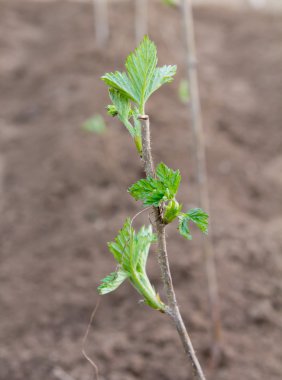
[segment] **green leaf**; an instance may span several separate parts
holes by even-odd
[[[158,59],[157,58],[157,50],[155,44],[146,35],[138,48],[132,53],[128,57],[125,64],[128,74],[130,80],[138,97],[138,104],[141,109],[144,107],[145,103],[153,92],[157,90],[160,86],[171,81],[176,72],[176,66],[164,66],[160,68],[156,68]]]
[[[93,132],[98,134],[102,134],[106,129],[105,123],[103,117],[100,115],[96,115],[92,117],[85,121],[82,127],[83,127],[83,129],[89,132]]]
[[[162,201],[166,201],[168,198],[168,194],[167,190],[161,182],[155,179],[149,177],[146,179],[142,179],[137,182],[131,186],[128,190],[135,200],[142,200],[145,207],[146,206],[153,206],[157,207]]]
[[[138,252],[138,268],[139,272],[144,272],[146,268],[146,265],[149,251],[151,244],[157,241],[156,235],[152,232],[152,227],[150,224],[147,228],[144,226],[141,228],[136,237],[137,244],[136,245],[136,249]]]
[[[117,90],[124,95],[138,106],[139,113],[144,113],[145,104],[151,94],[164,84],[172,81],[176,71],[176,66],[164,66],[157,69],[157,50],[155,44],[146,35],[143,40],[137,48],[130,54],[126,60],[125,65],[127,73],[118,71],[110,73],[106,73],[101,79],[111,88]]]
[[[131,112],[131,106],[129,98],[119,91],[115,89],[111,88],[109,90],[109,95],[112,102],[115,107],[117,113],[121,120],[121,121],[128,120]]]
[[[110,251],[113,255],[116,260],[125,270],[130,272],[131,262],[131,253],[132,243],[134,235],[134,231],[130,223],[131,223],[129,217],[125,223],[123,227],[119,232],[117,236],[113,242],[108,243],[108,247]]]
[[[102,280],[101,284],[98,288],[99,294],[106,294],[118,288],[125,279],[128,279],[135,288],[144,298],[145,303],[155,309],[158,310],[164,311],[165,306],[151,284],[146,272],[146,264],[151,243],[156,241],[156,237],[152,231],[151,225],[148,227],[142,227],[137,234],[131,226],[131,221],[129,217],[113,242],[109,243],[109,248],[119,264],[119,269]]]
[[[208,214],[203,211],[203,210],[199,208],[196,208],[189,210],[186,214],[192,222],[196,224],[197,226],[203,233],[208,234],[208,218],[209,218]]]
[[[187,239],[190,240],[192,239],[192,236],[188,225],[189,219],[190,218],[185,215],[187,214],[183,214],[178,217],[179,219],[179,225],[178,227],[179,233]]]
[[[177,192],[181,180],[181,176],[179,170],[175,171],[167,167],[164,163],[160,163],[157,167],[156,172],[157,179],[149,177],[146,179],[142,179],[138,181],[134,184],[128,189],[129,193],[137,200],[142,200],[144,206],[153,206],[157,207],[163,202],[174,199]]]
[[[127,59],[125,64],[128,74],[128,76],[137,94],[138,98],[138,103],[140,106],[143,105],[150,95],[148,90],[152,81],[154,76],[157,63],[157,50],[155,45],[146,35],[143,40],[133,53],[130,54]]]
[[[117,289],[129,276],[129,274],[125,271],[121,269],[120,269],[115,272],[112,273],[106,277],[101,281],[101,285],[98,288],[99,293],[102,294],[106,294],[111,292]]]
[[[173,198],[176,194],[178,190],[181,181],[181,177],[179,169],[175,171],[167,167],[164,163],[160,163],[157,167],[156,170],[156,174],[158,179],[162,182],[165,187],[169,189],[170,194],[171,194]]]
[[[103,76],[101,78],[109,87],[118,90],[130,99],[138,104],[139,98],[138,100],[138,95],[133,87],[131,82],[128,77],[126,73],[122,73],[118,71],[117,71],[113,73],[107,73]]]
[[[179,227],[178,227],[180,234],[189,240],[191,240],[192,236],[190,231],[189,224],[190,221],[197,225],[197,226],[203,233],[207,234],[208,232],[208,214],[203,211],[203,210],[199,208],[195,208],[190,210],[186,213],[182,213],[178,216],[179,220]]]
[[[109,95],[117,113],[119,118],[123,123],[128,130],[132,137],[134,138],[136,134],[135,129],[129,121],[129,118],[132,112],[131,110],[131,106],[129,98],[122,93],[115,89],[111,88],[110,90],[109,88]]]
[[[170,66],[172,65],[166,65],[155,70],[154,76],[151,81],[147,91],[148,95],[148,97],[144,100],[147,100],[150,95],[158,89],[165,83],[169,83],[173,80],[173,76],[175,75],[177,70],[177,66],[176,65]]]

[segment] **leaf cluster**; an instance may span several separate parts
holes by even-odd
[[[143,226],[137,234],[131,225],[131,221],[129,217],[113,242],[108,243],[108,247],[118,264],[117,270],[103,279],[98,289],[100,294],[106,294],[115,290],[127,279],[128,279],[135,288],[144,298],[145,303],[146,303],[154,309],[163,311],[165,306],[154,289],[149,280],[146,271],[146,266],[150,247],[152,243],[156,241],[156,236],[153,234],[151,225],[147,227]]]
[[[161,203],[169,201],[174,199],[178,189],[181,180],[181,176],[179,170],[175,171],[167,167],[164,163],[160,163],[156,169],[156,178],[149,177],[145,179],[141,179],[131,186],[128,190],[135,200],[142,200],[144,206],[153,206],[158,207]]]
[[[190,209],[186,214],[181,212],[182,205],[179,204],[175,198],[181,181],[181,176],[179,170],[174,171],[168,167],[163,163],[160,163],[156,169],[156,178],[149,177],[145,179],[142,179],[133,184],[128,190],[135,200],[141,200],[144,206],[162,207],[164,211],[163,216],[163,222],[167,224],[171,223],[175,218],[179,218],[179,226],[178,228],[181,235],[190,240],[192,237],[190,232],[189,223],[193,222],[202,232],[207,233],[208,229],[208,216],[204,211],[199,208]]]
[[[164,84],[172,81],[176,71],[176,66],[167,65],[162,67],[157,67],[157,50],[155,44],[146,35],[143,40],[136,50],[127,57],[125,64],[126,72],[114,71],[116,72],[107,73],[101,78],[109,88],[109,93],[112,103],[107,107],[108,113],[112,116],[118,116],[121,121],[128,130],[135,141],[136,146],[140,154],[142,154],[141,133],[138,116],[145,114],[145,105],[150,96],[159,88]]]

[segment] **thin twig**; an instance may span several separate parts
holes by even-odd
[[[208,183],[206,163],[204,133],[203,129],[201,108],[198,83],[196,49],[195,42],[193,16],[191,0],[181,0],[183,27],[183,31],[185,44],[187,67],[187,74],[189,82],[191,98],[190,106],[193,131],[197,174],[198,191],[199,197],[198,201],[200,206],[205,212],[210,213],[210,209],[208,189]],[[218,357],[220,352],[221,326],[216,268],[211,236],[212,236],[211,225],[209,227],[209,239],[204,239],[203,246],[206,270],[212,326],[213,340],[213,357],[214,361],[218,361]]]
[[[158,259],[161,270],[162,278],[164,284],[164,288],[168,304],[168,306],[165,311],[168,316],[172,319],[177,330],[184,348],[185,352],[191,360],[195,377],[200,380],[205,380],[205,376],[195,353],[192,343],[188,334],[179,310],[173,285],[167,252],[166,243],[165,226],[162,220],[162,215],[161,208],[157,207],[154,207],[155,220],[153,225],[157,233],[158,247]],[[144,169],[147,177],[154,177],[155,173],[151,150],[150,135],[150,127],[149,118],[147,115],[139,116],[142,126],[142,138],[143,158]]]
[[[97,311],[100,304],[100,298],[98,298],[97,302],[93,311],[91,315],[90,320],[88,324],[86,332],[83,338],[82,347],[82,353],[86,360],[90,363],[94,370],[96,380],[99,380],[99,374],[98,367],[94,362],[89,356],[86,352],[86,344],[87,340],[90,330],[92,324]]]

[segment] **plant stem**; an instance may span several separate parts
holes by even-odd
[[[161,270],[163,283],[168,305],[165,310],[165,313],[172,319],[180,337],[185,352],[188,356],[192,363],[194,375],[196,379],[205,380],[205,377],[203,371],[195,353],[193,346],[181,316],[177,302],[172,280],[166,245],[165,225],[163,221],[162,211],[160,207],[153,207],[154,215],[153,226],[157,232],[158,248],[158,259]],[[149,118],[147,115],[139,116],[142,126],[142,138],[143,156],[142,156],[145,172],[147,177],[155,177],[155,171],[151,152],[150,133],[150,127]]]
[[[197,171],[197,179],[199,199],[199,206],[205,210],[205,212],[210,213],[209,197],[208,190],[208,180],[206,164],[205,147],[204,134],[202,120],[197,71],[196,46],[195,42],[193,16],[191,0],[181,0],[183,27],[183,32],[185,44],[187,67],[187,74],[190,86],[191,100],[190,104],[191,108],[191,115],[194,139],[195,154]],[[221,325],[218,290],[217,279],[214,250],[211,241],[212,232],[210,224],[209,231],[210,239],[204,239],[203,246],[205,264],[209,297],[210,311],[212,323],[213,344],[212,357],[215,366],[217,364],[220,354]]]

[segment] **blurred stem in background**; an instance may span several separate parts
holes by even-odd
[[[94,23],[95,31],[96,44],[100,49],[104,46],[107,41],[109,37],[109,32],[108,11],[107,7],[108,5],[108,1],[106,0],[93,0]]]
[[[142,39],[148,32],[148,1],[146,0],[135,0],[135,32],[136,44],[139,44]]]
[[[210,209],[208,189],[208,181],[206,163],[204,134],[202,122],[201,106],[200,101],[197,71],[197,64],[193,16],[191,0],[181,0],[181,8],[186,57],[187,71],[187,75],[189,83],[191,100],[189,106],[191,117],[194,139],[195,154],[197,173],[198,194],[199,194],[198,202],[200,207],[210,214]],[[213,338],[212,353],[212,363],[213,367],[217,366],[221,353],[220,343],[221,339],[221,325],[218,290],[216,269],[213,245],[212,244],[212,233],[210,224],[209,231],[210,239],[204,239],[203,246],[208,288],[210,309],[212,324],[212,334]]]

